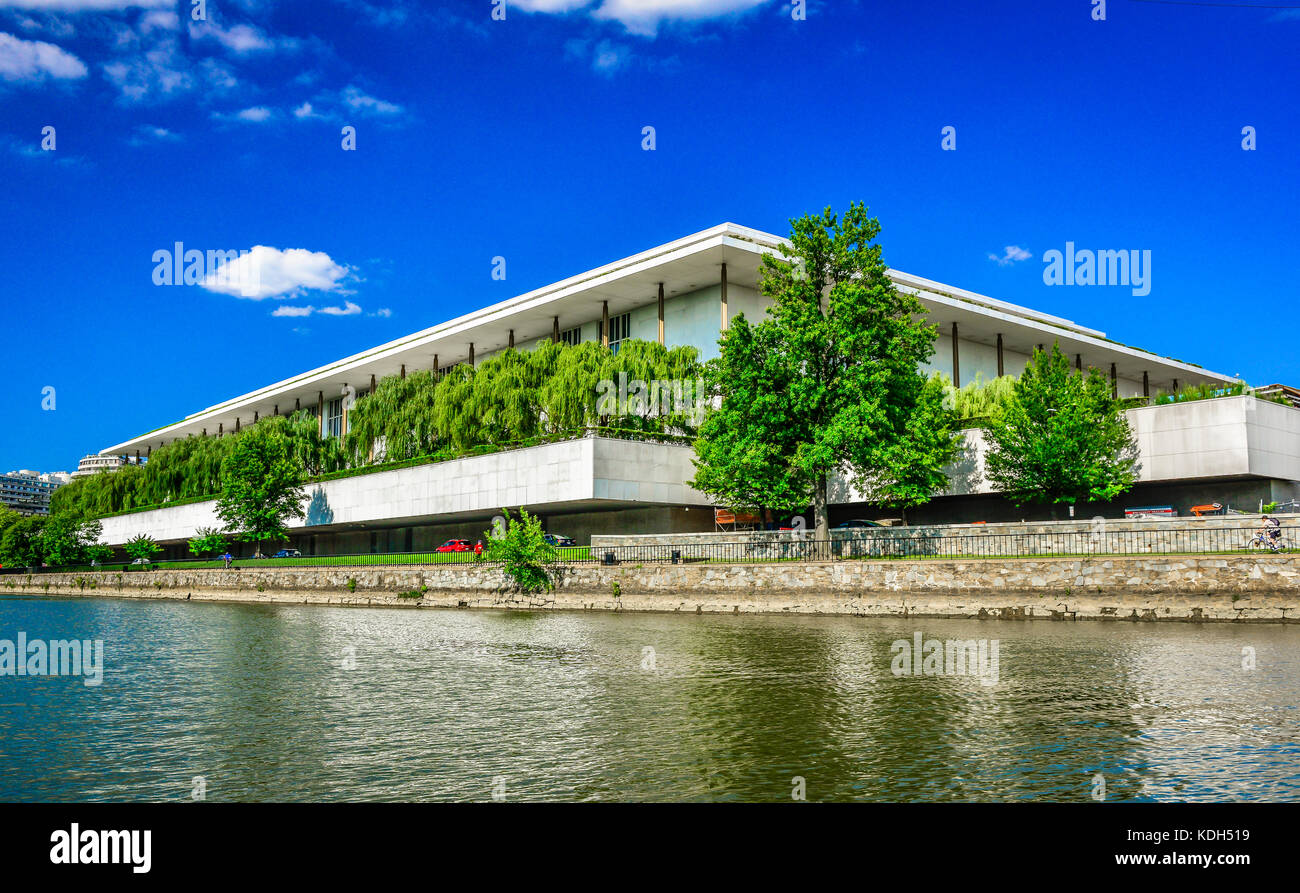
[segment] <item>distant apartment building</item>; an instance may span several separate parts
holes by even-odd
[[[71,480],[71,475],[65,472],[40,473],[29,470],[20,470],[7,473],[0,477],[0,505],[23,514],[32,515],[49,515],[50,500],[54,491]]]
[[[77,470],[70,477],[83,477],[105,471],[116,471],[128,464],[134,464],[136,460],[132,457],[117,455],[100,456],[96,455],[87,455],[79,461]]]

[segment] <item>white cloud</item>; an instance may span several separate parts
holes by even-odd
[[[151,8],[172,7],[176,4],[171,0],[3,0],[0,5],[24,9],[70,11],[103,11],[124,10],[130,8]]]
[[[1016,245],[1005,246],[1005,251],[1004,255],[1000,257],[992,253],[988,254],[989,259],[997,263],[1001,266],[1010,266],[1017,262],[1029,259],[1033,256],[1030,252]]]
[[[140,125],[135,128],[134,133],[129,142],[134,146],[146,145],[150,143],[177,142],[181,140],[181,136],[165,128],[151,125]]]
[[[402,106],[376,98],[365,93],[355,86],[349,86],[341,92],[341,102],[354,112],[368,113],[383,116],[394,116],[402,114],[403,110]]]
[[[345,301],[345,306],[341,308],[337,307],[324,307],[318,308],[317,312],[328,315],[337,316],[346,316],[357,315],[361,313],[361,307],[350,301]]]
[[[84,63],[77,57],[52,44],[41,41],[29,41],[0,31],[0,79],[13,82],[41,83],[47,78],[70,80],[85,78],[88,72]]]
[[[510,6],[515,6],[527,12],[558,13],[564,13],[590,5],[593,0],[512,0]]]
[[[265,122],[271,118],[272,114],[271,110],[263,106],[256,106],[241,110],[233,116],[242,121],[257,123]]]
[[[653,38],[662,23],[669,20],[698,21],[747,11],[770,2],[770,0],[600,0],[599,6],[588,11],[593,18],[620,22],[628,32]],[[590,7],[593,0],[515,0],[510,4],[528,12],[563,14]]]
[[[157,30],[177,31],[180,27],[179,17],[174,10],[155,10],[147,13],[141,18],[139,26],[142,32]]]
[[[314,311],[314,306],[283,305],[275,309],[272,314],[273,317],[292,317],[294,318],[310,316]]]
[[[256,26],[245,24],[237,24],[225,28],[215,22],[209,21],[200,23],[189,22],[189,31],[191,39],[197,41],[212,41],[218,43],[237,55],[243,55],[280,49],[285,50],[297,49],[298,41],[292,38],[272,38]]]
[[[256,124],[268,122],[279,115],[277,111],[264,106],[254,106],[233,112],[214,111],[209,115],[213,120],[231,123],[249,123]]]
[[[207,91],[223,92],[234,88],[238,82],[227,66],[213,58],[205,58],[196,63],[181,50],[178,33],[161,28],[143,30],[138,34],[126,26],[117,31],[117,46],[122,55],[102,66],[105,78],[119,90],[123,101],[130,103],[141,103],[168,100],[202,87]]]
[[[315,111],[310,102],[305,102],[293,109],[292,113],[294,117],[301,120],[303,119],[322,118],[323,116]]]
[[[304,249],[281,249],[259,245],[215,271],[211,271],[199,285],[209,291],[257,300],[273,297],[296,296],[308,291],[334,292],[341,290],[349,271],[346,266],[336,263],[324,252],[315,252]]]
[[[608,40],[602,40],[597,46],[593,55],[592,64],[593,69],[600,73],[611,74],[623,67],[630,57],[630,49],[625,46],[614,44]]]
[[[18,20],[18,24],[24,31],[44,33],[56,38],[66,39],[76,35],[76,29],[72,24],[54,15],[37,13],[38,18],[23,16]],[[0,0],[1,7],[4,0]]]
[[[296,305],[286,305],[279,307],[272,313],[272,317],[284,317],[299,318],[319,314],[334,316],[346,316],[359,315],[362,310],[360,306],[350,301],[345,301],[345,305],[341,307],[330,306],[318,307],[311,305],[300,306]]]

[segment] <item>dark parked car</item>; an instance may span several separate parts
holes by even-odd
[[[558,547],[577,546],[576,539],[562,535],[550,533],[544,534],[544,540],[553,547]]]
[[[274,558],[301,558],[302,556],[300,550],[294,549],[281,549],[272,556]]]
[[[854,529],[877,528],[885,526],[874,521],[863,519],[851,519],[843,522],[837,525],[835,529]]]
[[[447,541],[435,549],[435,552],[442,553],[465,552],[472,551],[473,547],[469,540],[463,539],[452,539]]]

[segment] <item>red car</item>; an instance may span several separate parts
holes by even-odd
[[[469,540],[462,539],[450,539],[435,549],[435,552],[441,553],[462,552],[472,551],[473,547]]]

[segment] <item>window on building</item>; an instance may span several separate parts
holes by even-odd
[[[453,363],[448,365],[438,368],[437,373],[439,377],[445,376],[462,363]]]
[[[328,402],[326,409],[325,432],[326,436],[340,437],[343,433],[343,398],[337,398]]]
[[[630,313],[626,313],[609,319],[609,346],[616,355],[620,343],[630,336]]]
[[[580,326],[560,332],[560,342],[569,346],[576,346],[582,341],[582,330]]]

